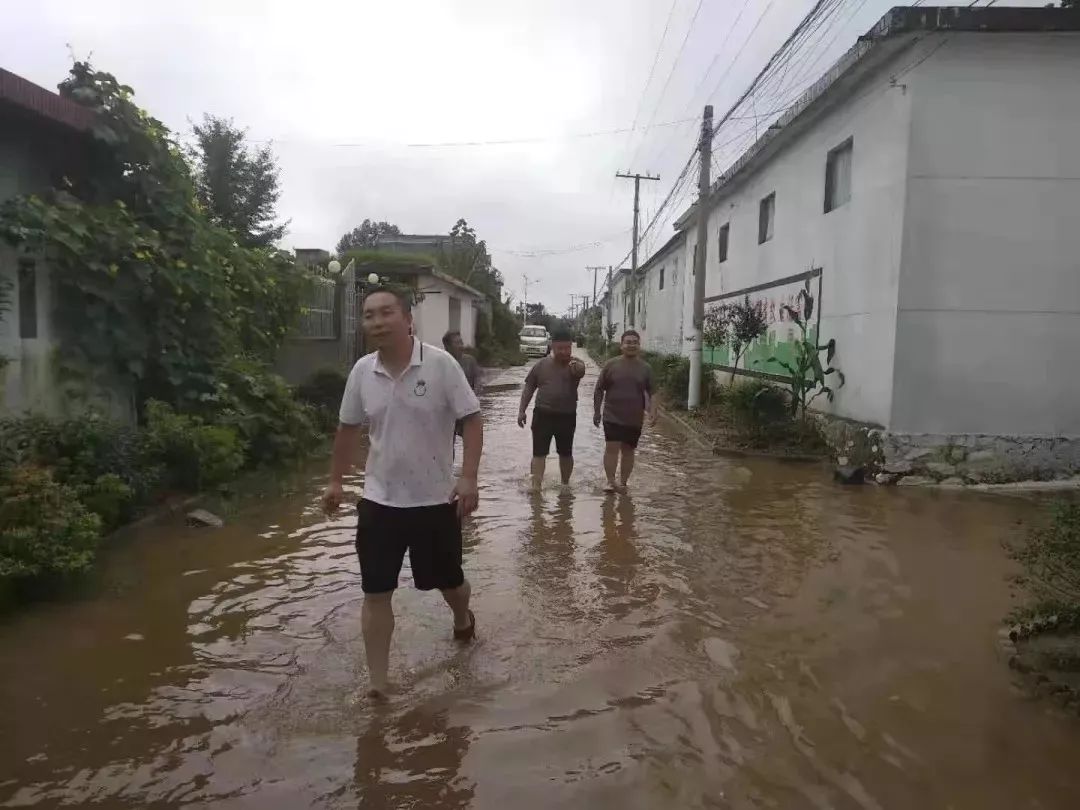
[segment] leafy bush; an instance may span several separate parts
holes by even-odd
[[[43,576],[64,576],[82,573],[92,565],[100,536],[101,520],[97,515],[87,511],[78,499],[74,490],[55,481],[47,470],[28,466],[7,469],[0,478],[0,581],[20,581]]]
[[[232,479],[244,465],[244,443],[235,430],[225,426],[206,425],[196,417],[176,413],[165,403],[150,401],[147,405],[147,441],[155,460],[159,461],[167,474],[166,482],[171,487],[186,491],[194,491],[219,485]]]
[[[746,382],[731,385],[724,393],[725,402],[733,418],[738,422],[748,427],[771,424],[788,419],[790,412],[787,394],[780,388],[762,380],[751,380]]]
[[[98,477],[94,482],[74,488],[76,495],[85,508],[99,517],[105,530],[116,529],[131,518],[134,504],[134,492],[119,476],[110,473]]]
[[[317,371],[296,389],[296,398],[309,405],[315,410],[319,425],[325,431],[332,431],[337,425],[339,408],[347,380],[346,376],[335,368],[325,368]]]
[[[690,375],[690,358],[677,355],[657,354],[650,352],[643,352],[642,357],[652,368],[655,388],[663,395],[669,404],[679,408],[686,408]],[[703,367],[701,396],[703,402],[709,402],[718,395],[719,388],[709,367]]]
[[[0,466],[12,466],[23,463],[50,468],[54,479],[60,483],[78,488],[91,485],[103,475],[115,475],[130,489],[135,502],[146,502],[157,486],[159,471],[153,467],[144,435],[136,428],[105,417],[99,413],[89,412],[77,418],[53,419],[37,414],[22,417],[0,419]]]
[[[297,458],[307,452],[320,441],[314,410],[294,397],[290,388],[281,377],[273,373],[259,361],[243,357],[233,357],[217,369],[214,393],[203,398],[200,411],[208,421],[234,430],[247,444],[248,461],[250,465],[273,464]]]

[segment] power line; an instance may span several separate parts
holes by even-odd
[[[659,42],[657,48],[648,76],[640,94],[631,129],[636,128],[648,89],[651,85],[670,26],[670,25],[678,0],[673,0],[667,16],[663,32]]]
[[[688,40],[693,30],[694,25],[704,3],[704,0],[699,0],[681,45],[663,86],[657,98],[657,102],[650,117],[650,123],[655,120],[663,101],[665,95],[685,49]],[[639,143],[631,160],[631,165],[636,165],[643,141]]]

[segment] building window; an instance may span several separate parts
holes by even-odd
[[[761,200],[759,212],[759,231],[758,238],[759,244],[763,244],[773,238],[774,234],[775,206],[775,192],[770,194]]]
[[[661,267],[659,275],[659,290],[663,290],[665,285],[665,268]]]
[[[18,264],[19,323],[20,339],[32,339],[38,337],[37,302],[37,279],[35,262],[29,259],[21,259]]]
[[[698,251],[698,246],[695,242],[693,256],[692,271],[692,275],[696,275],[696,270]]]
[[[719,231],[718,238],[718,260],[721,264],[726,261],[728,257],[728,248],[730,224],[723,224]]]
[[[851,180],[853,149],[853,139],[849,139],[828,153],[826,163],[824,212],[827,213],[846,204],[851,198]]]

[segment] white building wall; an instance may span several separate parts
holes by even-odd
[[[642,300],[643,317],[638,318],[638,331],[642,334],[643,346],[650,351],[669,354],[685,354],[688,349],[684,346],[683,331],[686,262],[683,243],[679,241],[663,254],[651,259],[640,284],[639,290]],[[664,278],[664,288],[660,288],[661,270]]]
[[[460,330],[464,343],[469,346],[475,345],[475,335],[476,317],[474,303],[478,301],[477,297],[459,287],[432,276],[421,276],[418,281],[419,287],[424,293],[424,299],[414,308],[414,324],[415,332],[422,341],[432,345],[441,346],[443,337],[450,328],[450,297],[458,298],[460,304]]]
[[[909,432],[1080,436],[1080,33],[1057,34],[949,34],[926,43],[927,60],[904,78],[914,105],[910,173],[899,304],[893,428]]]
[[[844,372],[847,381],[831,406],[822,397],[814,405],[854,419],[889,425],[891,408],[895,326],[907,168],[910,98],[901,87],[890,87],[890,71],[879,71],[866,77],[839,103],[819,117],[710,211],[708,230],[706,297],[780,279],[817,267],[823,268],[822,337],[838,341],[834,365]],[[823,212],[826,154],[849,138],[854,139],[851,200],[831,213]],[[758,245],[759,202],[770,193],[776,194],[774,238]],[[728,258],[722,265],[718,260],[718,233],[723,224],[730,223]],[[684,262],[692,262],[697,225],[689,224]],[[687,331],[692,323],[692,294],[687,294],[683,310]],[[692,291],[693,276],[687,276],[685,285]]]

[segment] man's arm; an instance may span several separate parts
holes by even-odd
[[[454,488],[452,499],[456,503],[458,517],[462,518],[475,510],[478,502],[478,471],[483,445],[483,432],[479,401],[469,384],[461,367],[451,359],[443,370],[447,393],[447,404],[455,418],[462,421],[463,459],[461,475]]]
[[[651,368],[647,371],[645,383],[645,390],[648,401],[648,410],[650,425],[655,424],[657,419],[658,405],[658,400],[655,394],[653,383]]]
[[[526,378],[520,400],[518,419],[518,423],[519,427],[524,427],[526,419],[526,410],[537,388],[537,383],[534,366],[529,372]]]
[[[362,400],[359,368],[359,362],[349,374],[339,412],[339,425],[334,438],[331,461],[330,479],[322,497],[323,506],[328,514],[333,514],[340,505],[344,497],[343,484],[344,477],[351,469],[356,457],[357,440],[361,430],[361,425],[367,419]]]
[[[596,383],[593,396],[594,406],[594,425],[599,425],[601,420],[602,409],[607,383],[607,376],[608,370],[606,364],[601,370]]]

